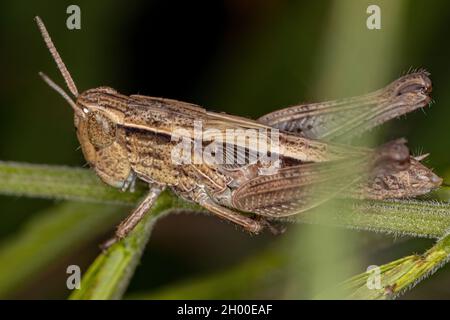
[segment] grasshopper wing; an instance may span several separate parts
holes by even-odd
[[[250,212],[269,217],[276,218],[284,217],[300,213],[306,211],[319,205],[363,179],[364,161],[355,161],[350,165],[348,161],[339,160],[322,163],[311,163],[280,169],[276,174],[259,176],[246,182],[234,191],[232,197],[232,205],[239,210]],[[358,166],[361,170],[355,171]]]
[[[430,96],[432,85],[427,72],[422,70],[401,77],[382,89],[369,94],[351,98],[327,102],[298,105],[272,112],[257,119],[262,123],[285,131],[294,132],[308,138],[315,139],[322,139],[331,141],[342,140],[347,140],[372,128],[399,116],[423,107],[429,104],[431,100]]]
[[[387,143],[374,150],[369,154],[362,156],[352,156],[345,159],[339,160],[301,164],[280,169],[276,173],[269,175],[260,175],[243,183],[232,193],[232,205],[239,210],[247,211],[270,217],[283,217],[296,214],[311,209],[337,195],[355,197],[355,185],[363,184],[381,177],[390,177],[402,172],[408,172],[411,162],[408,148],[404,139],[399,139]]]

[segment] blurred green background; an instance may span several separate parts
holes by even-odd
[[[450,172],[450,142],[446,120],[450,118],[450,46],[448,42],[450,3],[444,0],[420,1],[407,0],[383,1],[348,0],[292,1],[282,0],[176,1],[170,0],[136,1],[18,1],[2,1],[0,13],[0,93],[0,160],[47,164],[60,164],[80,167],[85,164],[76,139],[71,108],[37,76],[37,71],[44,71],[60,84],[64,84],[43,43],[33,19],[36,14],[41,16],[80,91],[106,84],[125,94],[140,94],[165,97],[196,103],[209,109],[255,118],[275,109],[299,103],[332,99],[365,93],[380,88],[412,68],[426,68],[432,75],[435,104],[375,130],[381,141],[406,136],[413,152],[431,152],[431,157],[425,162],[443,177]],[[271,262],[256,259],[248,265],[248,273],[229,281],[239,281],[241,290],[223,291],[218,287],[211,298],[311,298],[327,284],[331,284],[365,270],[369,264],[381,264],[414,252],[421,252],[432,244],[431,240],[396,240],[389,236],[316,226],[293,225],[281,236],[264,235],[252,237],[213,217],[201,215],[178,214],[168,216],[159,221],[128,291],[130,296],[146,295],[163,298],[163,289],[186,280],[217,274],[262,253],[283,248],[292,259],[292,278],[279,283],[277,270],[285,270],[275,264],[266,270],[258,264]],[[68,293],[65,284],[67,264],[78,264],[84,271],[98,253],[98,244],[108,237],[110,231],[90,239],[80,239],[79,244],[7,291],[4,297],[29,298],[65,298]],[[0,246],[21,230],[44,209],[54,205],[56,201],[0,196]],[[450,272],[445,268],[407,294],[403,298],[450,298]],[[381,7],[382,30],[366,29],[367,8],[372,3]],[[68,30],[66,9],[72,3],[81,7],[81,30]],[[338,240],[332,253],[320,245],[312,245],[318,235]],[[262,274],[264,286],[251,287],[252,269]],[[7,261],[2,261],[4,270],[8,270]],[[192,298],[209,296],[196,295],[192,292]]]

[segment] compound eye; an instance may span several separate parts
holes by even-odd
[[[88,134],[90,142],[96,147],[101,148],[108,146],[114,142],[116,137],[116,127],[115,123],[111,121],[108,117],[98,112],[90,112],[88,115],[87,125],[88,129]]]

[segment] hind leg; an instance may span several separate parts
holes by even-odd
[[[216,203],[204,190],[199,189],[195,194],[194,201],[212,213],[223,219],[230,221],[243,227],[247,231],[253,234],[257,234],[261,232],[264,228],[267,225],[265,221],[259,221],[248,217],[238,212],[232,210],[228,208]]]

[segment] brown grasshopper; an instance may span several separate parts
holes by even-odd
[[[430,104],[431,82],[426,72],[420,71],[403,76],[385,88],[373,93],[349,99],[289,107],[272,113],[255,120],[219,113],[210,112],[196,105],[168,99],[136,95],[126,96],[109,87],[100,87],[79,92],[40,18],[35,19],[45,42],[75,101],[47,76],[40,72],[44,81],[61,95],[72,106],[77,134],[85,158],[103,182],[124,191],[133,190],[136,178],[148,183],[150,190],[139,205],[117,228],[116,235],[119,239],[125,237],[138,223],[164,189],[169,188],[182,197],[200,205],[219,217],[234,222],[252,233],[258,233],[269,224],[267,220],[285,217],[303,212],[320,204],[336,194],[343,193],[350,197],[375,199],[411,197],[427,193],[441,184],[442,180],[420,163],[423,157],[411,157],[403,139],[390,142],[374,150],[329,142],[363,132],[393,118]],[[267,155],[278,156],[267,161],[249,160],[249,156],[257,147],[239,139],[222,141],[215,145],[214,134],[203,134],[199,148],[201,152],[209,148],[210,154],[218,155],[219,145],[241,160],[238,164],[217,162],[174,163],[172,155],[180,138],[195,146],[193,132],[199,120],[205,133],[210,129],[224,134],[229,130],[253,130],[277,134],[279,148],[272,148],[273,136],[265,135],[256,145],[269,144]],[[268,173],[263,171],[276,165],[277,170]],[[223,153],[218,158],[223,160]]]

